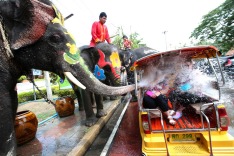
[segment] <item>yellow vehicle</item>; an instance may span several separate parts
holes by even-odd
[[[142,58],[134,62],[133,68],[134,72],[136,85],[136,94],[138,98],[139,112],[139,123],[142,140],[142,155],[147,156],[160,156],[171,155],[187,156],[191,155],[195,156],[199,155],[203,156],[207,155],[208,156],[218,155],[222,156],[227,155],[234,156],[234,137],[228,133],[229,119],[225,107],[225,103],[220,100],[221,93],[220,92],[220,87],[225,84],[225,81],[220,67],[219,60],[220,54],[216,47],[210,46],[198,46],[196,47],[192,47],[179,49],[150,55]],[[168,120],[163,115],[160,109],[152,109],[144,108],[143,104],[143,100],[146,90],[144,85],[151,85],[150,80],[154,75],[158,76],[163,75],[163,78],[169,78],[171,91],[172,89],[179,86],[172,86],[174,85],[173,81],[178,74],[184,70],[183,63],[186,60],[191,60],[195,63],[204,59],[208,62],[213,72],[212,76],[207,81],[204,77],[204,74],[196,74],[191,77],[201,80],[195,83],[201,83],[198,90],[201,96],[205,97],[209,101],[195,103],[191,103],[181,111],[180,117],[175,118],[176,123],[174,126],[168,123]],[[211,62],[216,58],[221,72],[217,72],[213,67]],[[176,105],[168,99],[168,104],[171,108]],[[221,73],[221,78],[217,75]],[[208,84],[212,84],[210,88]],[[197,72],[200,69],[196,69]],[[201,86],[201,84],[206,86]]]

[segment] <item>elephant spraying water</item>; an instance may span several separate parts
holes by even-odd
[[[1,33],[0,42],[0,120],[0,155],[16,155],[16,147],[14,129],[14,123],[17,107],[18,106],[17,93],[15,89],[16,84],[19,77],[32,69],[39,69],[53,72],[63,78],[67,76],[69,80],[80,87],[80,88],[87,89],[95,93],[111,95],[121,95],[134,89],[134,86],[116,87],[112,87],[105,85],[95,78],[84,63],[84,61],[80,56],[73,37],[63,26],[63,17],[53,4],[47,0],[5,0],[0,2],[0,29]]]

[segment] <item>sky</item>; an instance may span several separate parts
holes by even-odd
[[[55,4],[65,17],[72,13],[75,15],[65,21],[65,26],[75,37],[77,46],[89,45],[91,38],[91,26],[94,21],[98,21],[100,12],[106,12],[107,16],[107,20],[106,24],[108,28],[110,37],[116,35],[118,27],[122,27],[124,32],[127,36],[135,32],[139,34],[139,38],[143,39],[142,43],[146,44],[147,46],[157,50],[162,51],[179,48],[185,44],[190,47],[191,43],[191,39],[189,39],[192,32],[202,21],[202,17],[223,3],[226,0],[65,0],[51,0]]]

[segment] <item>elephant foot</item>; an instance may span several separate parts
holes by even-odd
[[[94,125],[98,120],[99,119],[94,116],[87,118],[85,124],[86,126],[90,127]]]
[[[96,117],[99,118],[107,115],[106,111],[105,111],[102,109],[98,109],[97,112]]]

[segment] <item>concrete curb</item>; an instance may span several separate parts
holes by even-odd
[[[79,156],[84,155],[87,150],[93,142],[94,141],[96,137],[100,132],[103,127],[107,122],[113,114],[117,106],[121,103],[121,99],[117,99],[119,100],[111,101],[110,102],[112,103],[108,110],[106,111],[108,112],[107,116],[103,117],[100,118],[95,125],[93,125],[80,141],[72,150],[72,151],[68,153],[68,156]]]

